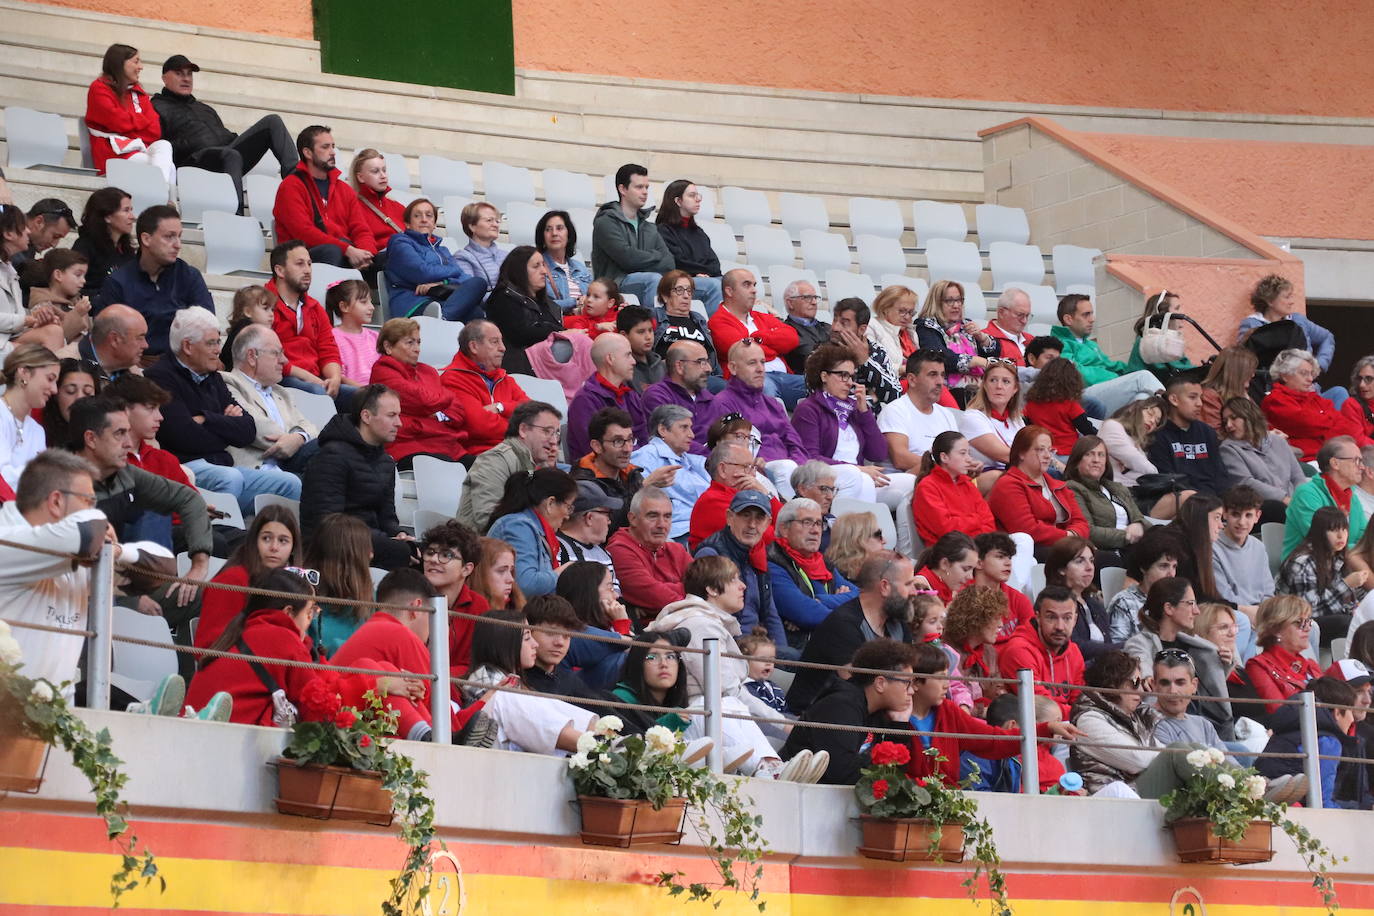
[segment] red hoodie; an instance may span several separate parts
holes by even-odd
[[[420,453],[442,454],[456,460],[465,454],[465,417],[452,392],[441,384],[436,369],[424,363],[405,364],[389,355],[383,355],[374,364],[370,379],[372,383],[384,384],[398,395],[401,403],[402,425],[396,438],[385,450],[396,461]],[[447,420],[439,419],[437,413],[443,413]]]
[[[1004,645],[998,647],[998,665],[1001,678],[1015,678],[1019,669],[1030,668],[1035,681],[1080,685],[1084,683],[1085,664],[1080,649],[1071,641],[1057,654],[1052,653],[1041,639],[1036,622],[1033,618],[1020,627]],[[1060,706],[1066,721],[1069,717],[1070,710],[1080,691],[1075,689],[1049,688],[1036,684],[1035,692],[1055,700]]]
[[[1345,435],[1353,436],[1361,447],[1372,444],[1370,438],[1365,435],[1363,425],[1335,408],[1333,403],[1316,391],[1299,392],[1279,382],[1261,402],[1262,410],[1272,427],[1288,435],[1290,445],[1302,451],[1302,461],[1312,461],[1323,442],[1333,437]]]
[[[481,369],[471,358],[459,351],[439,377],[443,386],[453,393],[454,402],[461,410],[468,435],[466,446],[469,454],[479,454],[501,443],[506,437],[510,415],[517,405],[530,399],[515,381],[500,367],[489,370]],[[485,409],[496,402],[503,404],[503,410],[499,413]]]
[[[88,92],[85,119],[90,129],[130,139],[138,139],[149,145],[162,138],[159,116],[149,96],[138,83],[132,84],[121,97],[116,95],[115,87],[103,74],[91,83]],[[107,161],[112,158],[123,158],[115,150],[110,140],[93,134],[90,139],[92,160],[98,174],[105,175]]]
[[[388,196],[392,190],[388,187],[381,196],[365,185],[361,185],[357,193],[358,207],[362,217],[372,235],[378,251],[384,250],[392,236],[405,231],[404,206]],[[369,202],[395,225],[390,225],[368,207]]]
[[[1020,754],[1021,746],[1020,741],[979,738],[966,738],[930,737],[930,748],[938,751],[945,758],[943,762],[938,762],[924,752],[926,747],[920,737],[912,737],[911,742],[911,759],[907,766],[907,775],[913,779],[937,776],[947,785],[953,786],[959,783],[960,754],[965,751],[987,759],[1006,759]],[[946,698],[935,711],[933,731],[937,733],[958,733],[991,736],[1020,736],[1019,729],[995,727],[965,711],[951,699]],[[1037,727],[1037,734],[1043,737],[1050,736],[1044,723]]]
[[[249,663],[229,658],[218,658],[199,670],[192,680],[186,698],[187,704],[199,710],[220,690],[229,693],[233,700],[231,722],[272,726],[273,707],[269,691]],[[281,609],[265,608],[252,612],[244,626],[241,638],[254,655],[303,662],[313,662],[307,642],[289,616]],[[263,667],[291,701],[299,707],[301,694],[306,684],[320,676],[318,670],[265,663]]]
[[[278,238],[282,241],[299,240],[311,248],[329,243],[343,250],[350,246],[376,253],[378,246],[354,192],[341,178],[341,171],[331,168],[328,179],[328,202],[323,200],[306,163],[301,161],[294,172],[286,177],[279,186],[273,210]]]
[[[996,524],[991,510],[973,480],[966,475],[961,475],[957,481],[941,466],[936,466],[915,486],[912,509],[919,537],[928,546],[950,531],[960,531],[971,537],[996,530]]]
[[[332,324],[323,306],[308,295],[304,295],[299,316],[296,310],[285,303],[278,291],[274,280],[270,280],[264,286],[275,298],[272,328],[281,342],[284,355],[290,364],[322,377],[322,367],[331,363],[342,366],[341,356],[332,331]]]

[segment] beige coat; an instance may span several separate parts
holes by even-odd
[[[304,432],[313,440],[320,432],[300,411],[294,404],[285,388],[279,384],[272,387],[273,399],[285,423],[285,430],[270,417],[263,399],[250,378],[238,371],[226,371],[221,374],[234,399],[255,422],[257,434],[255,441],[248,447],[230,447],[229,451],[236,465],[256,468],[261,466],[264,452],[272,444],[272,440],[287,432],[298,430]]]

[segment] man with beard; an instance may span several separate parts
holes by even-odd
[[[855,599],[837,607],[816,627],[801,656],[803,662],[834,665],[847,665],[859,647],[870,640],[887,638],[910,642],[909,599],[918,587],[914,565],[909,558],[884,550],[870,555],[861,567],[855,581],[860,591]],[[832,671],[807,668],[798,671],[787,697],[789,707],[800,715],[836,675]]]
[[[1035,681],[1063,684],[1084,684],[1085,663],[1080,650],[1070,639],[1076,619],[1077,605],[1072,592],[1064,586],[1048,586],[1035,597],[1036,616],[1019,627],[998,653],[999,676],[1015,678],[1019,669],[1031,669]],[[1057,687],[1052,689],[1037,684],[1035,692],[1048,696],[1059,704],[1066,720],[1079,693],[1076,689]]]

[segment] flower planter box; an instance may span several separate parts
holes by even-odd
[[[932,821],[915,818],[883,818],[861,815],[862,845],[857,849],[865,857],[889,861],[932,861],[937,858],[930,849],[936,828]],[[937,848],[940,860],[947,862],[961,862],[964,857],[964,834],[962,824],[944,824],[939,829],[939,840]]]
[[[334,819],[363,822],[380,826],[389,826],[393,818],[393,800],[390,792],[382,788],[382,773],[331,766],[303,765],[291,759],[278,757],[268,763],[277,768],[279,789],[275,802],[279,813],[322,819]]]
[[[661,809],[655,810],[649,801],[612,799],[590,796],[578,796],[582,822],[581,839],[584,844],[622,848],[640,845],[677,844],[682,838],[686,799],[682,798],[670,798]]]
[[[33,736],[0,736],[0,790],[27,793],[36,793],[42,784],[50,744]]]
[[[1272,839],[1273,823],[1263,820],[1251,821],[1240,841],[1234,841],[1215,835],[1211,822],[1203,818],[1185,818],[1174,822],[1171,827],[1180,861],[1187,863],[1202,862],[1224,864],[1243,864],[1267,862],[1273,858]]]

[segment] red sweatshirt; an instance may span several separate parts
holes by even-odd
[[[296,171],[284,179],[278,189],[273,211],[278,238],[282,241],[299,240],[310,247],[331,243],[343,250],[351,246],[374,253],[378,251],[378,246],[354,192],[342,179],[339,169],[331,169],[328,179],[328,202],[323,200],[306,162],[299,162]],[[317,214],[324,228],[320,229],[316,222]]]
[[[392,236],[405,231],[404,206],[388,196],[391,190],[387,188],[380,197],[364,184],[357,193],[358,207],[362,217],[373,237],[378,251],[384,250]],[[384,214],[396,227],[389,225],[365,204],[369,203]]]
[[[1056,522],[1056,509],[1044,496],[1042,488],[1018,468],[1012,467],[1005,472],[994,485],[988,497],[988,504],[1001,528],[1009,533],[1028,533],[1036,544],[1051,544],[1072,533],[1085,538],[1089,537],[1089,526],[1075,497],[1063,481],[1044,476],[1052,495],[1068,516],[1063,523]]]
[[[510,416],[516,406],[528,400],[528,396],[515,381],[500,367],[489,370],[483,369],[462,352],[457,352],[440,377],[441,384],[453,394],[454,402],[460,409],[468,436],[466,447],[468,454],[480,454],[505,440]],[[501,413],[485,409],[497,401],[504,405]]]
[[[208,648],[217,640],[226,627],[243,609],[248,597],[246,593],[208,587],[203,592],[201,611],[195,634],[194,643],[195,647]],[[210,582],[245,587],[249,585],[248,569],[242,565],[225,566]]]
[[[341,356],[332,331],[332,323],[323,306],[317,301],[305,294],[299,313],[285,303],[277,289],[274,279],[266,283],[265,287],[275,298],[272,329],[280,339],[285,357],[290,365],[299,367],[321,377],[323,367],[331,363],[342,366]]]
[[[270,693],[249,663],[228,658],[220,658],[208,663],[194,675],[186,697],[186,704],[200,710],[216,692],[227,691],[233,699],[231,722],[271,726],[273,710]],[[242,638],[254,655],[304,662],[312,661],[308,645],[289,616],[283,610],[266,608],[253,612],[244,626]],[[292,666],[264,664],[264,668],[289,699],[299,707],[301,693],[307,683],[320,675],[316,670]]]
[[[451,672],[455,676],[464,676],[470,668],[472,636],[477,622],[467,619],[450,616],[449,628],[449,659]],[[490,609],[488,601],[465,584],[449,610],[453,612],[482,615]]]
[[[617,530],[605,547],[612,558],[620,583],[622,596],[626,603],[635,607],[651,609],[653,617],[666,605],[685,598],[683,578],[692,558],[684,547],[671,540],[653,551],[636,538],[628,527]]]
[[[1302,451],[1302,461],[1312,461],[1323,442],[1332,437],[1346,435],[1352,436],[1361,447],[1372,444],[1370,438],[1365,435],[1363,423],[1353,421],[1348,414],[1336,410],[1333,403],[1316,391],[1299,392],[1279,382],[1261,402],[1262,409],[1271,426],[1288,434],[1290,445]]]
[[[93,81],[88,90],[85,119],[89,128],[133,140],[138,139],[149,145],[162,138],[160,119],[148,95],[138,83],[133,84],[121,96],[117,96],[113,84],[103,75]],[[110,140],[93,134],[90,139],[93,164],[98,173],[104,176],[109,158],[125,158],[116,152]]]
[[[467,434],[464,429],[465,416],[452,391],[441,384],[437,371],[425,363],[406,364],[388,355],[382,355],[373,366],[370,381],[385,385],[399,395],[403,422],[395,440],[385,450],[397,461],[418,453],[434,453],[449,456],[455,460],[464,456]],[[441,419],[436,415],[442,412],[448,420]]]
[[[930,737],[930,748],[938,750],[945,760],[939,763],[924,753],[926,746],[919,736],[911,738],[911,759],[907,766],[907,775],[913,779],[937,776],[947,785],[954,786],[959,782],[960,754],[965,751],[987,759],[1005,759],[1019,755],[1021,748],[1020,741],[983,738],[962,738]],[[989,736],[1020,736],[1019,729],[995,727],[965,711],[951,699],[946,698],[936,710],[933,731],[937,733],[959,733]],[[1043,737],[1050,736],[1046,726],[1042,724],[1037,727],[1037,734]]]
[[[972,479],[962,474],[956,481],[943,467],[938,466],[920,480],[914,490],[912,507],[918,534],[924,544],[930,545],[950,531],[960,531],[972,537],[996,530],[996,524],[991,510]]]
[[[1059,653],[1052,653],[1042,640],[1035,621],[1031,620],[1018,629],[1004,645],[998,647],[998,665],[1001,677],[1015,678],[1019,669],[1028,668],[1032,671],[1034,680],[1066,684],[1084,684],[1085,663],[1080,650],[1071,640]],[[1079,689],[1047,688],[1037,684],[1034,692],[1053,698],[1060,706],[1066,722],[1073,703],[1079,695]]]
[[[777,359],[795,349],[800,344],[797,330],[766,312],[754,311],[750,313],[756,329],[751,335],[761,340],[766,361]],[[712,335],[714,348],[720,359],[723,374],[726,379],[730,378],[727,362],[729,348],[735,343],[751,334],[744,322],[724,308],[718,308],[708,321],[708,329]]]

